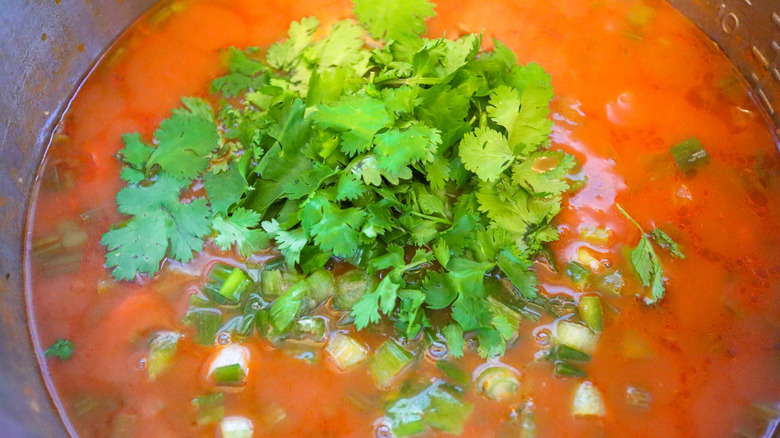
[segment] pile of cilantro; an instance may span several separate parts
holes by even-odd
[[[452,321],[442,331],[455,355],[463,346],[463,332],[475,332],[482,356],[502,355],[514,329],[506,317],[488,307],[484,282],[486,274],[509,279],[519,297],[536,298],[538,282],[530,261],[546,244],[559,238],[551,222],[561,209],[561,197],[569,188],[565,178],[576,163],[572,156],[548,149],[551,126],[548,105],[553,96],[549,75],[537,64],[519,65],[512,51],[496,40],[492,51],[481,52],[481,35],[468,34],[455,40],[423,38],[425,19],[434,15],[433,5],[425,0],[386,2],[353,0],[356,19],[333,23],[323,39],[314,40],[320,22],[312,17],[291,23],[288,39],[266,49],[230,50],[226,55],[228,74],[214,81],[208,98],[189,98],[158,126],[151,143],[136,134],[125,135],[119,157],[124,164],[121,177],[128,185],[117,194],[118,211],[131,217],[106,233],[100,242],[108,248],[107,264],[116,279],[132,280],[141,274],[154,275],[166,256],[187,263],[209,240],[225,251],[236,246],[244,257],[273,246],[285,257],[288,268],[307,275],[336,257],[382,278],[376,290],[365,294],[350,311],[358,330],[379,321],[382,315],[390,316],[410,338],[429,325],[428,311],[448,308]]]

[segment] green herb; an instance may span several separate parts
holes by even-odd
[[[54,356],[63,361],[70,359],[73,353],[74,348],[74,344],[69,340],[61,338],[58,338],[52,345],[45,350],[45,356],[48,357]]]
[[[219,422],[223,419],[225,414],[224,401],[224,394],[220,392],[194,398],[191,403],[196,407],[197,413],[197,424],[200,426]]]
[[[244,371],[239,363],[218,367],[214,371],[214,376],[215,382],[219,385],[236,385],[241,384],[245,377]]]
[[[654,228],[650,233],[650,237],[659,245],[664,248],[667,248],[674,257],[681,259],[685,259],[685,256],[681,250],[678,243],[676,242],[662,230],[659,228]]]
[[[651,287],[651,296],[643,298],[646,304],[655,304],[665,296],[665,288],[663,282],[663,271],[658,257],[653,248],[650,240],[640,225],[618,204],[617,209],[636,226],[641,231],[642,235],[638,244],[631,252],[631,262],[643,286],[647,287]]]
[[[226,54],[227,74],[213,82],[211,90],[222,103],[216,115],[205,100],[190,98],[159,126],[153,143],[144,143],[138,134],[127,135],[120,156],[125,166],[123,176],[128,185],[116,196],[120,212],[132,217],[104,235],[102,242],[108,249],[107,264],[116,278],[131,280],[138,275],[155,275],[165,256],[186,262],[210,240],[224,251],[236,247],[244,257],[264,249],[272,242],[285,258],[287,270],[308,274],[321,270],[332,257],[358,266],[359,283],[336,280],[333,307],[349,312],[359,330],[390,317],[403,337],[412,338],[429,325],[427,310],[449,309],[453,322],[444,332],[454,355],[462,351],[462,334],[473,331],[482,356],[502,355],[516,331],[516,322],[487,305],[483,279],[490,274],[507,278],[518,296],[536,299],[538,280],[530,262],[546,243],[559,239],[553,221],[569,188],[566,176],[577,165],[573,157],[549,148],[549,103],[553,96],[549,75],[537,64],[519,65],[512,51],[496,40],[493,52],[480,53],[481,35],[466,35],[456,40],[423,38],[426,18],[433,16],[433,5],[425,0],[383,3],[355,0],[353,8],[359,24],[347,20],[334,23],[325,37],[315,41],[320,22],[310,17],[291,24],[286,40],[272,45],[267,51],[230,49]],[[269,271],[262,274],[263,297],[278,298],[264,317],[279,331],[300,315],[305,294],[283,293],[283,285]],[[202,181],[207,199],[186,195]],[[373,47],[366,46],[367,31],[376,41]]]

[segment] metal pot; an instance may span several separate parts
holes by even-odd
[[[0,436],[23,438],[44,437],[68,437],[68,432],[43,382],[37,357],[32,344],[25,301],[23,251],[28,203],[39,164],[49,142],[51,132],[67,107],[70,98],[97,59],[122,30],[153,4],[156,0],[97,0],[65,1],[5,0],[0,15],[0,75],[4,84],[0,89]],[[741,71],[773,125],[775,138],[780,140],[780,4],[775,0],[669,0],[712,38]]]

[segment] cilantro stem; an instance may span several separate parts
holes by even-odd
[[[448,225],[452,225],[451,221],[433,216],[428,215],[414,211],[412,211],[409,213],[415,216],[433,221],[439,223]]]
[[[383,85],[387,85],[391,86],[396,85],[436,85],[442,81],[438,78],[415,78],[411,78],[399,79],[388,79],[381,81],[373,83],[376,85],[380,84]]]
[[[616,206],[621,213],[629,220],[640,230],[643,235],[646,234],[646,233],[640,224],[629,215],[621,205],[616,203]]]

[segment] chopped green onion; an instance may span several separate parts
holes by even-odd
[[[485,368],[481,371],[475,381],[475,387],[478,394],[482,394],[494,400],[500,401],[508,399],[516,395],[519,390],[520,384],[518,377],[517,372],[508,367],[499,365],[493,365]]]
[[[322,317],[313,316],[315,317],[307,317],[301,318],[294,323],[292,332],[293,332],[295,338],[301,340],[308,339],[316,342],[320,342],[324,339],[327,329],[327,321]]]
[[[342,333],[337,333],[331,337],[325,350],[331,357],[339,369],[343,371],[347,371],[364,361],[367,356],[367,349],[357,341],[349,336]]]
[[[266,270],[261,273],[262,293],[263,297],[272,298],[282,295],[282,271],[276,270]]]
[[[54,356],[63,361],[70,359],[73,353],[74,345],[72,341],[62,338],[58,338],[51,346],[46,349],[44,355],[48,357]]]
[[[215,382],[219,385],[226,385],[230,386],[239,385],[243,383],[245,377],[244,370],[239,363],[217,367],[214,371],[214,376]]]
[[[60,237],[60,241],[64,249],[83,248],[86,244],[88,239],[88,235],[82,226],[71,220],[66,220],[59,222],[56,226],[57,230]]]
[[[710,158],[706,151],[697,138],[690,138],[672,147],[670,151],[678,168],[683,172],[687,172],[694,169],[699,166],[708,162]]]
[[[462,386],[466,386],[470,384],[471,378],[467,372],[458,366],[449,362],[445,360],[436,361],[436,365],[444,374],[455,382]]]
[[[220,422],[224,417],[224,397],[222,392],[212,394],[196,398],[192,400],[193,405],[197,408],[197,424],[200,426]]]
[[[336,288],[333,300],[333,307],[338,310],[350,310],[360,299],[364,294],[373,292],[377,286],[377,279],[362,269],[354,269],[339,277],[336,281]]]
[[[240,416],[230,416],[224,418],[220,423],[219,427],[221,434],[221,438],[251,438],[253,434],[254,428],[252,421],[248,418]]]
[[[331,272],[323,269],[321,269],[312,273],[306,280],[308,287],[308,296],[318,304],[326,300],[335,293],[335,282]]]
[[[587,325],[588,327],[596,333],[601,333],[603,330],[603,325],[602,306],[599,297],[595,296],[584,296],[580,298],[579,307],[580,315],[582,319]]]
[[[183,323],[193,326],[196,328],[195,342],[202,345],[213,345],[217,333],[222,323],[222,313],[219,309],[205,308],[191,308],[187,313],[183,319]]]
[[[235,267],[230,273],[219,290],[219,294],[234,302],[238,302],[244,292],[251,286],[252,282],[244,272],[242,269]]]
[[[555,376],[568,377],[582,377],[586,376],[585,371],[575,366],[563,361],[557,361],[554,365],[553,371]]]
[[[575,393],[572,405],[572,414],[577,417],[584,416],[596,416],[601,417],[605,415],[606,411],[601,393],[599,391],[591,381],[583,381],[578,387]]]
[[[149,353],[147,363],[147,369],[150,381],[154,381],[161,374],[171,368],[175,357],[179,340],[181,336],[179,333],[170,331],[163,331],[155,333],[151,336],[148,342]]]
[[[562,344],[584,353],[592,355],[595,350],[598,339],[598,335],[593,332],[587,327],[565,320],[561,320],[556,324],[555,338],[558,343]]]
[[[382,344],[375,352],[369,363],[369,369],[375,381],[380,388],[384,388],[390,385],[394,378],[399,374],[413,361],[414,357],[393,340],[389,339]]]
[[[591,356],[587,354],[572,348],[566,345],[558,345],[554,347],[550,353],[549,358],[554,361],[558,360],[567,361],[574,361],[578,362],[589,361],[591,360]]]
[[[283,332],[289,328],[297,314],[301,305],[301,298],[307,294],[307,285],[305,281],[298,281],[292,285],[280,296],[273,303],[270,308],[270,319],[274,329],[279,332]]]

